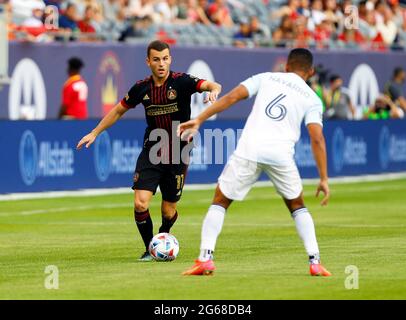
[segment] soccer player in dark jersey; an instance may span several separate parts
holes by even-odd
[[[162,202],[161,206],[162,222],[159,232],[169,232],[177,218],[177,203],[181,196],[188,163],[179,155],[188,142],[181,141],[179,151],[172,147],[172,139],[176,139],[176,127],[172,136],[172,122],[181,123],[189,120],[191,112],[191,97],[194,93],[208,91],[206,102],[214,102],[217,98],[221,91],[221,84],[197,78],[188,74],[174,72],[169,69],[172,61],[168,44],[160,41],[153,41],[148,45],[146,62],[151,70],[151,76],[136,83],[127,94],[100,122],[93,130],[79,141],[76,149],[80,149],[84,145],[88,148],[100,133],[114,124],[124,113],[142,103],[145,109],[146,120],[148,125],[145,132],[143,149],[138,158],[133,178],[134,200],[134,214],[136,223],[146,248],[139,260],[144,261],[153,260],[148,251],[148,245],[153,236],[153,225],[149,211],[149,203],[159,185],[162,195]],[[157,142],[150,138],[155,128],[168,133],[169,141],[160,140]],[[161,144],[157,152],[151,152],[156,150],[157,143]],[[157,165],[156,156],[162,160]]]

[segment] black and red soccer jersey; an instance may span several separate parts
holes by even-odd
[[[158,128],[166,130],[171,138],[172,130],[172,122],[176,121],[181,123],[190,120],[191,110],[191,96],[197,92],[201,92],[200,87],[205,80],[200,79],[185,73],[179,73],[171,71],[164,84],[160,86],[155,86],[152,76],[137,82],[129,91],[126,96],[122,99],[121,104],[127,108],[133,108],[142,103],[144,107],[147,124],[144,141],[148,141],[148,138],[151,131]]]
[[[171,71],[167,80],[162,86],[156,87],[151,76],[143,80],[137,82],[130,90],[126,96],[122,99],[121,103],[124,107],[133,108],[142,103],[145,109],[145,113],[148,126],[148,131],[158,128],[166,129],[171,133],[170,126],[172,121],[184,122],[190,120],[191,108],[191,95],[200,91],[200,86],[205,81],[185,73],[177,73]]]

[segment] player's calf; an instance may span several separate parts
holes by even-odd
[[[162,215],[162,224],[160,228],[159,229],[159,233],[163,233],[164,232],[169,233],[171,228],[174,224],[176,221],[178,217],[178,213],[176,210],[175,213],[173,216]]]

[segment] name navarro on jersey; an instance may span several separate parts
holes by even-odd
[[[297,84],[286,80],[281,78],[282,77],[277,77],[273,75],[270,75],[268,79],[279,83],[286,86],[291,89],[295,91],[301,95],[305,96],[307,99],[310,95],[309,96],[309,92],[306,91]]]
[[[146,108],[146,112],[148,116],[154,116],[167,114],[172,113],[179,111],[177,103],[171,103],[173,104],[161,105],[151,105],[147,107]]]

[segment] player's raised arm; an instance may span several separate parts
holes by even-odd
[[[200,89],[201,91],[205,91],[209,92],[208,96],[207,97],[204,101],[204,103],[211,102],[215,102],[217,99],[220,93],[221,93],[222,87],[219,83],[206,80],[201,84]]]
[[[202,123],[215,114],[219,113],[225,110],[239,101],[248,98],[249,94],[247,88],[243,85],[240,84],[210,106],[207,108],[194,119],[183,123],[179,125],[177,131],[178,135],[183,137],[182,133],[188,131],[188,136],[194,134],[199,128]]]
[[[81,139],[78,143],[76,148],[80,150],[84,144],[88,148],[95,140],[98,135],[106,129],[113,125],[128,109],[119,102],[99,123],[92,131]]]
[[[317,188],[316,196],[318,197],[319,193],[323,191],[324,195],[320,205],[327,205],[330,196],[330,192],[328,184],[327,161],[327,157],[325,141],[321,125],[316,123],[311,123],[307,125],[307,127],[311,142],[312,149],[318,170],[320,178],[319,184]]]

